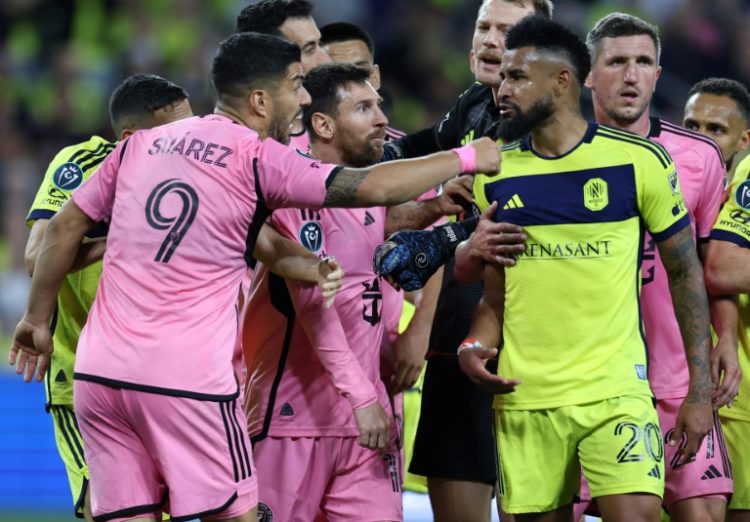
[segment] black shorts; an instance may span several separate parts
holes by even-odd
[[[409,472],[429,477],[478,482],[494,485],[497,479],[494,419],[492,407],[493,395],[484,391],[472,383],[461,370],[455,356],[439,355],[428,360],[423,387],[420,417],[414,444],[414,449]],[[492,360],[488,366],[489,371],[496,371]]]

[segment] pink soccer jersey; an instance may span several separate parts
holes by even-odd
[[[390,410],[386,390],[380,378],[379,350],[384,332],[382,281],[372,270],[372,252],[383,239],[386,210],[382,207],[367,209],[286,210],[275,212],[269,222],[284,236],[296,240],[317,255],[335,255],[345,272],[344,284],[335,299],[335,307],[327,311],[321,305],[305,307],[309,299],[303,286],[283,281],[259,265],[244,315],[243,346],[248,372],[246,390],[249,433],[254,438],[293,436],[311,437],[324,436],[355,436],[359,433],[353,414],[353,408],[369,405],[378,399],[386,411]]]
[[[660,260],[656,244],[650,236],[646,235],[643,254],[641,304],[649,358],[649,381],[656,399],[681,398],[688,394],[689,376],[682,337],[674,313],[666,272]],[[724,163],[719,147],[708,138],[656,118],[651,118],[651,129],[648,137],[665,147],[674,160],[681,189],[685,198],[693,229],[693,235],[699,242],[708,239],[723,198]]]
[[[295,205],[317,207],[323,204],[326,192],[325,182],[337,167],[314,161],[271,139],[260,140],[257,133],[220,115],[186,119],[150,130],[139,131],[118,145],[96,174],[74,194],[73,202],[94,221],[111,219],[102,277],[94,304],[79,342],[74,378],[122,387],[197,398],[218,399],[234,396],[239,389],[232,363],[239,323],[236,305],[239,288],[246,270],[246,259],[269,208]]]

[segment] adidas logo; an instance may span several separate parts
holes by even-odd
[[[375,220],[372,215],[368,212],[366,210],[365,215],[364,222],[364,226],[368,226],[374,223],[376,221]]]
[[[280,411],[280,415],[286,417],[294,416],[294,411],[292,407],[289,403],[284,403]]]
[[[711,465],[704,473],[701,478],[701,480],[708,480],[722,477],[722,475],[717,468],[713,465]]]
[[[658,465],[655,465],[647,475],[656,478],[661,478],[661,473]]]
[[[68,380],[63,370],[59,370],[55,377],[55,382],[67,382]]]
[[[514,194],[506,203],[503,208],[503,210],[522,208],[525,207],[521,199],[518,194]]]

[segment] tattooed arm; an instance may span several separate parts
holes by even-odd
[[[462,166],[458,155],[450,150],[421,158],[382,163],[365,169],[340,168],[330,180],[324,206],[329,207],[383,206],[389,206],[405,202],[416,197],[461,172]],[[471,143],[476,150],[476,172],[497,172],[500,161],[500,149],[494,141],[488,138],[482,138]]]
[[[714,387],[712,381],[709,355],[711,346],[708,301],[701,266],[692,236],[690,227],[686,227],[668,239],[658,243],[659,252],[668,276],[670,289],[675,313],[683,339],[690,377],[688,394],[680,409],[673,434],[669,442],[673,446],[678,444],[684,432],[687,436],[687,444],[681,452],[680,463],[684,463],[696,453],[702,440],[712,427],[712,409],[711,404]]]

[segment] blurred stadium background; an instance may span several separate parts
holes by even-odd
[[[233,30],[235,17],[248,0],[0,0],[0,358],[7,360],[9,336],[24,307],[29,280],[23,268],[23,251],[26,238],[25,215],[48,163],[60,148],[96,134],[112,140],[106,105],[109,92],[127,74],[152,71],[187,88],[196,114],[209,112],[213,105],[206,75],[217,43]],[[479,0],[313,0],[318,25],[344,20],[357,23],[370,32],[376,43],[376,62],[380,64],[391,126],[413,132],[437,121],[471,80],[467,59]],[[663,41],[662,64],[664,68],[654,101],[655,114],[679,123],[686,93],[693,82],[709,76],[724,76],[750,83],[750,0],[555,0],[555,18],[584,34],[600,16],[617,9],[639,15],[659,25]],[[0,377],[0,520],[70,520],[70,498],[61,463],[55,451],[50,420],[44,413],[42,385],[23,385],[6,364],[1,364]],[[430,520],[428,515],[416,515],[417,507],[408,510],[407,520]]]

